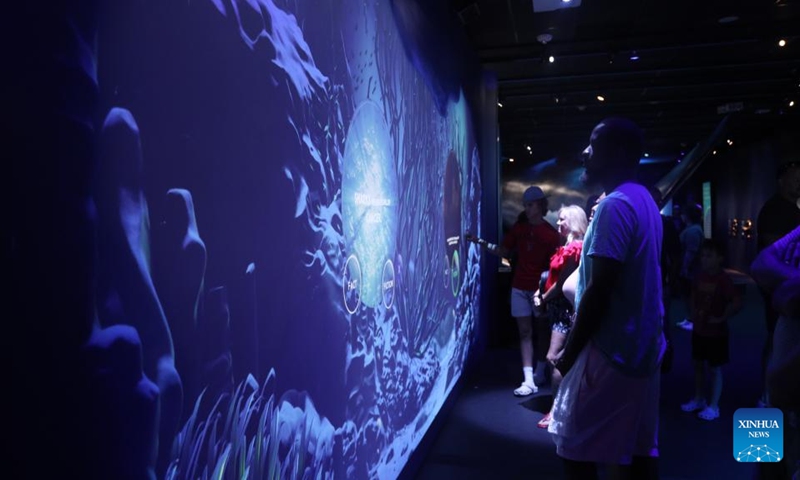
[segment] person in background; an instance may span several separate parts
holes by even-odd
[[[671,336],[671,329],[668,321],[670,317],[670,309],[673,295],[676,290],[681,263],[681,248],[679,234],[671,218],[661,214],[663,235],[660,264],[662,277],[662,301],[664,309],[663,330],[668,345],[662,365],[662,373],[668,373],[671,369],[674,351]],[[663,195],[657,187],[651,186],[649,190],[658,208],[662,207],[663,201]]]
[[[551,339],[547,359],[551,366],[557,360],[562,350],[571,326],[574,311],[572,303],[564,296],[562,289],[565,281],[577,268],[580,258],[583,239],[589,222],[584,211],[580,206],[570,205],[559,209],[557,226],[559,233],[565,240],[565,244],[559,248],[550,260],[550,266],[545,285],[534,294],[534,301],[537,306],[543,305],[552,326]],[[557,390],[561,377],[557,370],[553,371],[552,384],[554,395]],[[539,428],[548,428],[551,414],[548,412],[538,423]]]
[[[777,179],[778,187],[777,191],[761,208],[756,222],[757,242],[759,253],[800,224],[800,168],[800,161],[788,161],[780,165],[777,171]],[[765,375],[766,369],[772,346],[773,335],[779,315],[773,304],[770,291],[760,288],[763,300],[765,321],[767,332],[767,336],[762,352],[762,375]],[[769,403],[768,396],[765,391],[758,403],[761,407]]]
[[[682,258],[679,274],[679,281],[682,298],[688,303],[693,280],[699,269],[699,258],[698,254],[704,238],[704,234],[701,223],[703,216],[703,211],[701,206],[697,204],[691,203],[685,206],[682,216],[686,226],[680,234],[679,239],[681,244]],[[692,330],[692,323],[690,318],[685,318],[676,325],[685,330]]]
[[[544,219],[548,206],[547,197],[539,187],[531,186],[523,193],[523,201],[527,222],[517,222],[506,235],[501,245],[492,244],[466,233],[466,239],[484,247],[491,253],[506,259],[512,252],[516,252],[517,260],[514,275],[512,279],[511,312],[517,323],[520,339],[520,345],[523,368],[523,382],[513,393],[517,396],[528,396],[538,391],[537,381],[540,385],[545,379],[546,357],[550,341],[550,326],[544,316],[535,317],[533,298],[543,272],[549,268],[549,260],[561,243],[559,235],[555,228]],[[534,319],[536,320],[537,340],[536,350],[533,346]],[[536,356],[536,370],[534,373],[534,352]]]
[[[758,286],[770,294],[775,309],[779,315],[773,335],[773,347],[766,375],[766,385],[771,406],[782,409],[784,416],[784,450],[783,459],[780,463],[759,465],[760,480],[768,480],[790,478],[800,478],[800,378],[797,373],[800,369],[800,225],[788,234],[763,250],[757,257],[751,266],[751,274]]]
[[[662,328],[661,275],[659,266],[662,232],[662,225],[658,209],[646,188],[635,182],[643,149],[642,131],[629,119],[612,118],[602,121],[592,132],[589,145],[584,152],[584,180],[601,184],[607,195],[600,203],[588,229],[582,249],[575,300],[577,307],[576,318],[556,367],[564,376],[555,399],[549,429],[557,448],[557,454],[564,459],[566,478],[589,480],[598,479],[598,465],[606,465],[622,478],[657,479],[658,444],[657,439],[660,384],[660,364],[665,346]]]
[[[691,291],[690,316],[694,326],[692,333],[692,355],[695,377],[695,390],[693,399],[680,406],[684,412],[698,412],[698,418],[705,420],[713,420],[719,417],[719,401],[722,390],[723,380],[721,368],[729,362],[729,333],[728,320],[742,309],[742,300],[730,277],[726,273],[723,268],[724,253],[722,245],[718,242],[708,239],[703,242],[700,252],[701,269],[694,280]],[[710,368],[711,390],[708,400],[705,393],[706,379],[706,365]]]
[[[599,195],[597,194],[590,195],[587,199],[584,209],[587,219],[590,219],[594,212],[598,203],[604,195],[604,193]]]

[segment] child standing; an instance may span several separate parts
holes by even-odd
[[[695,397],[680,407],[686,412],[699,411],[698,417],[704,420],[713,420],[719,417],[719,401],[723,384],[721,367],[729,362],[729,333],[728,320],[742,309],[741,298],[731,279],[722,268],[724,254],[722,246],[714,240],[704,240],[700,250],[700,269],[692,285],[690,305],[690,318],[694,326],[692,332],[692,356],[695,373]],[[706,363],[710,369],[711,395],[707,402],[704,394],[706,377]]]

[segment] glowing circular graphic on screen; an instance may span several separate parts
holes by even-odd
[[[380,108],[374,102],[364,102],[357,108],[347,134],[343,163],[342,200],[342,213],[347,250],[358,257],[363,277],[361,288],[361,303],[374,309],[382,300],[382,275],[386,260],[393,257],[396,239],[396,215],[397,183],[394,165],[393,143]]]
[[[343,292],[345,307],[350,314],[355,313],[359,307],[361,302],[362,274],[359,262],[355,255],[351,255],[345,264],[343,278]]]
[[[387,260],[384,266],[382,278],[383,278],[382,284],[383,300],[384,306],[388,309],[392,308],[395,292],[395,273],[393,264],[391,260]]]
[[[445,253],[444,258],[444,268],[443,272],[444,284],[445,288],[451,288],[451,281],[450,258],[449,254]]]
[[[458,295],[460,284],[460,259],[458,250],[453,252],[450,275],[452,292],[454,296]]]
[[[449,283],[455,297],[460,287],[460,259],[458,253],[461,245],[462,225],[462,190],[460,169],[455,152],[451,150],[448,155],[445,171],[443,199],[444,206],[443,213],[443,219],[445,243],[448,258],[454,259],[450,262]]]

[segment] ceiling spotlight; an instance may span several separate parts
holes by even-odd
[[[733,145],[733,141],[729,139],[727,139],[727,144],[729,145]]]
[[[555,59],[555,57],[551,55],[548,59],[549,63],[554,63]]]
[[[503,107],[503,104],[501,102],[497,102],[497,106],[501,108]]]
[[[530,146],[526,146],[526,148],[529,152],[530,151],[532,150]]]
[[[569,3],[572,1],[570,0],[562,0],[562,3]]]
[[[786,41],[785,39],[780,39],[778,42],[778,46],[781,47],[785,47],[787,42]]]
[[[790,106],[788,107],[793,107],[795,103],[793,100],[791,100],[788,105]]]
[[[605,101],[605,98],[601,95],[597,95],[597,97],[596,97],[598,101],[603,102]]]
[[[717,153],[716,149],[715,151],[714,149],[712,152],[712,155],[716,155]]]
[[[638,61],[640,58],[637,53],[636,51],[633,51],[630,56],[630,60],[633,61]]]
[[[514,162],[514,158],[509,158],[509,162]]]
[[[649,153],[644,153],[644,157],[649,157]]]

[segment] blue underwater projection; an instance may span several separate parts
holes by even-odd
[[[96,199],[100,213],[98,307],[100,332],[128,324],[138,331],[148,389],[159,392],[160,407],[143,412],[149,434],[142,436],[140,463],[146,464],[157,446],[152,470],[158,478],[397,478],[459,378],[476,335],[479,309],[480,249],[463,241],[463,231],[480,233],[480,162],[469,105],[463,88],[438,79],[414,34],[411,11],[388,1],[348,1],[209,0],[198,2],[141,2],[116,6],[100,21],[99,88],[107,112]]]

